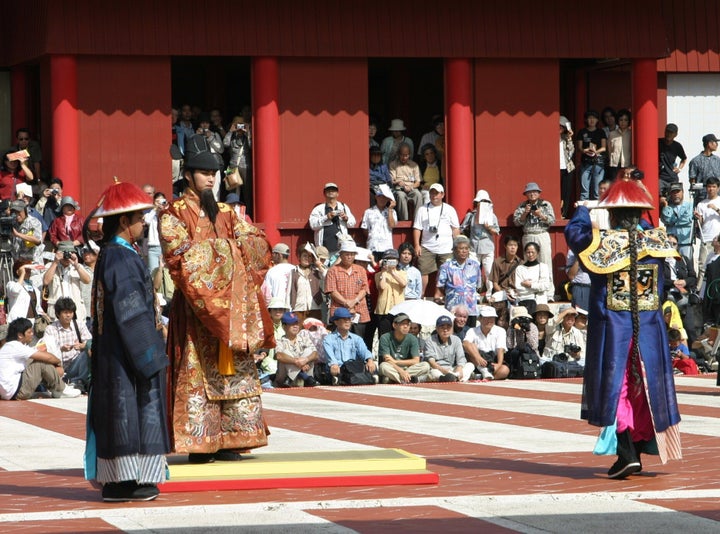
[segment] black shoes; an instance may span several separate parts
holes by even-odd
[[[221,449],[214,453],[189,453],[189,457],[188,460],[190,464],[204,464],[211,463],[215,461],[238,461],[243,459],[240,454],[229,449]]]
[[[440,382],[456,382],[458,381],[458,377],[453,373],[448,373],[439,377],[438,380]]]
[[[156,485],[148,484],[139,484],[135,481],[124,481],[122,482],[108,483],[103,485],[102,492],[103,501],[108,502],[136,502],[149,501],[155,499],[159,494],[159,490]]]
[[[629,429],[621,433],[617,433],[617,449],[618,459],[608,471],[608,477],[612,479],[623,479],[632,474],[639,472],[642,468],[634,445],[632,441]]]

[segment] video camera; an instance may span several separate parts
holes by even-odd
[[[512,319],[510,324],[513,328],[520,329],[524,330],[526,332],[530,331],[531,327],[532,320],[530,317],[520,316]]]

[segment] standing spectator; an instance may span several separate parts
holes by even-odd
[[[469,236],[472,250],[483,267],[483,275],[486,281],[487,292],[492,293],[493,286],[490,275],[495,257],[495,236],[499,235],[500,230],[497,218],[493,210],[493,204],[486,190],[479,190],[473,202],[473,210],[466,215],[461,225],[461,231]]]
[[[273,265],[266,273],[261,289],[266,302],[269,303],[272,299],[277,298],[282,299],[286,308],[290,308],[291,273],[295,270],[295,266],[289,262],[290,248],[286,243],[278,243],[272,249],[272,257]]]
[[[369,168],[370,204],[371,207],[375,200],[375,192],[379,186],[384,185],[391,187],[392,185],[392,179],[391,179],[388,166],[382,162],[382,153],[379,146],[371,146],[369,152],[370,161]]]
[[[601,113],[603,125],[602,129],[605,134],[606,138],[609,137],[610,133],[618,129],[617,118],[617,114],[613,108],[608,106],[604,108]]]
[[[16,225],[13,226],[13,257],[16,259],[26,259],[38,264],[42,264],[42,255],[44,248],[42,239],[43,235],[41,222],[36,218],[28,215],[27,206],[25,202],[21,200],[15,200],[10,203],[10,208],[11,214],[15,216]]]
[[[377,367],[372,354],[368,349],[361,337],[351,332],[353,314],[346,307],[337,307],[329,321],[335,325],[335,330],[323,338],[323,346],[327,359],[327,363],[332,379],[332,385],[340,384],[341,369],[346,363],[355,360],[365,362],[365,369],[372,374],[376,375]]]
[[[62,241],[71,241],[75,247],[81,246],[84,242],[82,231],[85,220],[77,211],[80,207],[71,196],[64,196],[60,203],[62,214],[53,220],[48,232],[52,244],[56,246]]]
[[[379,366],[379,374],[390,382],[401,383],[415,383],[427,381],[431,366],[426,362],[420,360],[418,339],[414,336],[409,334],[411,320],[407,314],[399,313],[393,320],[392,327],[393,331],[384,334],[379,341],[378,358],[381,362]]]
[[[384,254],[381,265],[381,270],[375,274],[376,287],[378,288],[378,295],[375,312],[378,328],[378,334],[380,337],[384,334],[392,330],[392,317],[389,312],[394,306],[405,301],[405,288],[407,284],[407,272],[398,268],[399,253],[393,249],[389,249]]]
[[[61,204],[63,189],[63,181],[59,178],[55,177],[50,180],[50,184],[48,188],[44,189],[36,204],[36,208],[42,215],[48,229],[54,220],[61,215]]]
[[[550,279],[550,286],[547,291],[548,300],[554,300],[554,291],[551,242],[548,230],[555,221],[554,212],[551,203],[540,198],[541,190],[537,183],[531,182],[526,185],[524,192],[527,200],[521,203],[515,211],[513,218],[515,225],[523,228],[522,244],[524,246],[531,242],[536,243],[539,247],[539,261],[545,264],[548,268]]]
[[[376,201],[374,206],[371,207],[364,212],[360,227],[365,231],[367,238],[367,247],[373,254],[376,261],[381,259],[385,251],[393,249],[393,245],[392,232],[396,225],[397,217],[394,209],[395,205],[394,197],[390,189],[387,185],[383,184],[376,188],[375,197]]]
[[[587,208],[579,206],[565,230],[566,239],[571,249],[583,258],[584,265],[591,275],[591,291],[581,417],[592,425],[605,428],[603,441],[619,456],[608,472],[608,477],[621,479],[642,469],[640,458],[642,452],[659,453],[661,462],[681,457],[679,424],[680,420],[665,326],[660,306],[663,282],[662,265],[664,258],[676,253],[667,243],[664,232],[658,229],[639,230],[642,210],[654,208],[646,189],[632,179],[620,178],[613,183],[600,204],[611,212],[611,229],[599,234],[593,229]]]
[[[80,265],[75,246],[69,241],[60,241],[57,246],[54,259],[49,265],[43,276],[43,285],[47,286],[48,294],[47,302],[48,306],[48,313],[52,319],[56,319],[54,312],[54,304],[60,297],[70,297],[76,304],[78,317],[84,318],[88,316],[86,308],[91,303],[85,303],[82,297],[82,285],[90,282],[90,277],[86,270]]]
[[[432,130],[422,135],[419,145],[419,148],[417,155],[423,157],[424,151],[423,147],[430,145],[435,147],[437,140],[444,137],[445,131],[444,119],[443,116],[438,114],[432,117]]]
[[[177,137],[177,145],[183,155],[185,154],[186,146],[189,139],[192,138],[195,133],[192,121],[192,107],[188,104],[183,104],[180,110],[180,120],[176,123],[175,130]]]
[[[203,136],[194,136],[187,145],[184,175],[187,185],[182,198],[174,202],[161,214],[159,228],[165,262],[175,284],[169,328],[173,335],[168,340],[168,353],[175,355],[172,370],[172,414],[175,452],[188,453],[191,463],[207,463],[216,460],[240,460],[238,449],[257,448],[267,444],[266,426],[262,415],[261,390],[253,354],[256,348],[271,346],[272,327],[259,286],[269,266],[270,247],[262,232],[217,204],[212,192],[219,164]],[[217,260],[198,265],[197,257],[209,257]],[[198,285],[197,277],[201,275],[204,283]]]
[[[680,253],[689,258],[694,258],[693,247],[693,206],[692,202],[684,202],[684,196],[683,185],[679,182],[674,182],[669,185],[668,198],[661,196],[660,200],[661,212],[660,217],[666,228],[667,233],[676,235],[678,240]]]
[[[607,139],[608,169],[609,177],[615,177],[620,168],[624,168],[632,166],[632,132],[630,127],[631,123],[631,112],[625,108],[617,112],[617,128],[609,133]]]
[[[302,319],[312,318],[321,319],[324,296],[323,288],[325,276],[327,269],[317,256],[311,244],[307,243],[297,249],[298,265],[292,270],[290,278],[290,309]]]
[[[91,308],[91,301],[92,285],[94,277],[94,272],[98,257],[99,248],[91,239],[88,244],[81,249],[81,255],[83,262],[81,266],[87,273],[91,280],[87,283],[82,283],[82,299],[85,304],[86,312],[87,316],[81,319],[87,323],[90,329],[93,321],[90,316]],[[173,293],[169,295],[165,294],[164,297],[168,297],[168,303]],[[163,283],[164,279],[161,275],[159,286]],[[155,271],[161,270],[160,265]],[[171,278],[168,282],[172,284]],[[150,274],[156,274],[154,272]]]
[[[664,137],[658,139],[659,149],[659,190],[661,194],[669,189],[672,184],[679,182],[679,174],[684,167],[687,161],[687,157],[683,147],[680,143],[674,140],[678,134],[678,128],[676,124],[668,123],[665,128]]]
[[[90,384],[90,363],[87,349],[92,337],[86,326],[84,318],[79,321],[76,315],[76,306],[72,299],[64,297],[55,302],[54,308],[57,319],[47,326],[45,330],[43,340],[48,351],[60,358],[65,372],[64,380],[83,392],[87,392]]]
[[[216,108],[212,108],[210,112],[210,129],[215,133],[219,134],[220,138],[223,139],[226,134],[226,130],[223,121],[223,117],[220,109]]]
[[[508,378],[509,368],[504,362],[504,357],[507,350],[506,337],[506,330],[496,325],[497,314],[493,307],[485,306],[480,309],[479,316],[480,325],[468,330],[463,343],[463,347],[469,360],[479,372],[483,379],[488,380]]]
[[[223,138],[217,133],[210,128],[211,124],[210,115],[207,113],[200,113],[198,120],[198,127],[195,133],[204,136],[211,152],[217,161],[218,165],[218,169],[213,186],[213,191],[216,201],[220,201],[220,189],[222,180],[220,171],[224,166],[223,153],[224,149]]]
[[[412,140],[404,135],[406,128],[402,119],[393,119],[389,128],[388,129],[391,135],[385,138],[381,144],[381,149],[383,156],[383,162],[388,165],[398,157],[398,151],[401,144],[406,143],[410,148],[410,154],[414,153],[414,145]]]
[[[329,313],[332,317],[338,308],[346,308],[352,315],[353,322],[352,326],[353,332],[363,338],[365,333],[365,329],[370,320],[370,316],[366,297],[369,292],[366,270],[362,267],[354,263],[358,250],[356,245],[352,240],[347,240],[342,243],[340,251],[340,262],[329,269],[326,278],[325,291],[330,297],[330,306]]]
[[[429,274],[436,272],[442,264],[452,256],[453,239],[459,235],[459,221],[455,209],[450,205],[443,202],[444,194],[444,187],[438,183],[430,187],[430,202],[418,209],[414,219],[413,230],[414,247],[418,257],[418,264],[422,277],[422,294],[424,294],[428,283]]]
[[[570,122],[565,116],[560,116],[559,135],[560,157],[559,156],[560,168],[561,200],[561,214],[563,219],[569,218],[575,201],[575,188],[576,190],[574,175],[575,166],[573,158],[575,147],[572,140],[573,133]]]
[[[93,216],[103,217],[104,246],[98,262],[93,302],[93,315],[97,320],[94,327],[94,354],[90,360],[92,380],[87,413],[89,434],[95,438],[96,449],[89,445],[86,450],[86,477],[103,485],[102,494],[103,500],[112,502],[153,500],[159,493],[157,484],[165,480],[167,465],[165,456],[170,450],[167,421],[166,392],[168,359],[163,338],[156,321],[155,298],[147,268],[133,245],[143,235],[143,210],[153,207],[150,200],[138,187],[128,183],[116,183],[106,190]]]
[[[379,150],[380,146],[379,143],[374,139],[377,134],[377,125],[375,120],[371,118],[369,121],[368,129],[369,137],[369,148],[377,147]],[[382,155],[382,150],[378,152]]]
[[[35,140],[31,139],[30,129],[25,128],[19,128],[16,132],[16,139],[17,143],[13,150],[14,151],[27,150],[31,154],[27,163],[31,170],[34,177],[34,180],[37,184],[42,178],[41,166],[42,158],[42,152],[40,144]]]
[[[223,140],[224,147],[229,150],[229,155],[228,166],[230,171],[237,170],[243,181],[242,185],[236,193],[239,197],[242,192],[242,199],[246,205],[252,200],[251,195],[251,166],[252,150],[248,124],[242,116],[235,116],[228,130],[225,134]]]
[[[718,195],[718,189],[720,185],[720,179],[713,177],[709,177],[705,181],[706,198],[698,203],[697,207],[694,214],[700,225],[701,231],[701,241],[698,260],[698,284],[701,285],[704,277],[707,256],[712,252],[713,246],[713,239],[720,234],[720,198]]]
[[[430,379],[442,382],[469,381],[474,371],[474,365],[467,361],[460,338],[453,334],[453,320],[447,316],[440,316],[436,321],[436,330],[424,344],[424,359],[430,364]]]
[[[688,174],[689,180],[691,185],[696,183],[707,184],[707,180],[712,177],[716,178],[720,178],[720,157],[714,154],[718,147],[718,140],[713,133],[704,135],[702,139],[703,151],[690,160]]]
[[[28,216],[34,217],[40,221],[42,228],[42,239],[45,240],[45,235],[49,228],[49,224],[46,224],[42,214],[31,205],[34,201],[32,188],[29,184],[23,183],[16,184],[16,199],[25,202]]]
[[[11,200],[15,198],[17,184],[25,182],[29,183],[33,182],[34,176],[28,164],[30,158],[15,159],[11,160],[9,157],[13,150],[5,152],[0,170],[0,200]]]
[[[340,236],[348,236],[348,227],[355,227],[356,221],[349,207],[338,200],[339,189],[337,184],[330,182],[325,184],[323,191],[326,202],[316,205],[312,210],[309,217],[309,224],[314,233],[316,246],[325,246],[331,255],[335,254],[340,248]]]
[[[548,267],[543,263],[538,261],[539,247],[536,243],[531,242],[525,245],[524,252],[525,262],[517,267],[515,271],[515,292],[518,304],[526,307],[530,314],[534,313],[535,309],[538,304],[547,304],[547,294],[552,284]]]
[[[407,284],[405,287],[405,300],[416,300],[422,298],[422,276],[419,270],[412,265],[415,255],[414,247],[409,243],[405,242],[398,247],[399,259],[398,268],[407,272]]]
[[[607,134],[602,130],[597,128],[599,117],[595,110],[587,110],[584,115],[586,126],[578,132],[577,150],[582,153],[581,160],[580,182],[581,186],[580,200],[593,200],[598,199],[598,184],[603,179],[605,171],[604,166],[604,156],[607,149]]]
[[[159,265],[159,261],[162,254],[161,249],[158,231],[158,214],[167,207],[167,200],[165,196],[162,192],[153,192],[152,196],[153,202],[153,209],[147,212],[144,216],[144,220],[147,230],[147,261],[150,272],[153,272]]]
[[[523,262],[517,254],[519,245],[518,239],[510,234],[504,238],[505,254],[495,259],[490,272],[490,281],[492,282],[494,294],[488,300],[491,305],[498,311],[498,324],[506,328],[509,323],[509,316],[508,301],[516,299],[515,277],[514,275],[515,269]]]
[[[419,170],[421,177],[421,190],[423,197],[425,203],[429,201],[429,187],[436,183],[444,184],[445,178],[443,168],[439,159],[436,147],[432,144],[427,143],[421,147],[422,160],[419,165]]]
[[[476,324],[478,312],[477,302],[478,298],[478,291],[482,284],[482,269],[478,261],[470,257],[470,241],[466,236],[460,235],[454,238],[453,249],[453,257],[449,259],[440,266],[435,293],[435,299],[436,303],[444,305],[446,309],[451,310],[457,305],[462,304],[466,306],[469,312],[468,325],[473,328]]]
[[[573,307],[580,308],[585,310],[589,309],[590,285],[590,279],[589,275],[583,268],[580,261],[572,250],[568,250],[565,269],[570,282],[570,288],[572,297],[571,301]]]
[[[402,143],[398,150],[398,157],[390,163],[389,168],[390,177],[394,188],[397,200],[397,211],[400,220],[411,220],[408,203],[411,203],[413,207],[413,213],[417,213],[418,209],[422,204],[423,200],[423,196],[420,190],[422,184],[422,180],[418,164],[411,160],[412,149],[410,145],[406,143]]]
[[[42,385],[52,394],[53,398],[73,398],[82,395],[80,391],[65,383],[62,379],[64,372],[60,360],[49,352],[40,350],[29,345],[33,340],[33,331],[32,324],[27,318],[18,318],[11,322],[7,330],[7,341],[0,349],[0,400],[26,400],[31,398],[38,386]]]
[[[285,334],[277,343],[275,354],[277,362],[277,372],[274,384],[278,387],[313,387],[317,385],[313,376],[314,372],[314,364],[318,359],[318,354],[308,331],[301,328],[298,316],[292,312],[285,312],[280,320]]]

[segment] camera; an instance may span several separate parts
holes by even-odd
[[[395,268],[397,265],[397,260],[393,259],[387,259],[382,262],[383,267],[388,267]]]
[[[568,353],[577,353],[581,351],[581,347],[575,344],[566,344],[564,347],[564,351]]]
[[[535,203],[530,205],[530,211],[536,211],[538,208],[538,204]]]
[[[429,232],[432,233],[437,233],[438,231],[438,227],[436,226],[430,226],[428,229]]]
[[[72,255],[73,253],[69,251],[63,251],[63,259],[69,260],[72,259]]]
[[[511,326],[517,329],[521,329],[525,331],[530,331],[531,327],[531,318],[522,316],[521,317],[517,317],[511,320]]]
[[[7,239],[13,237],[13,230],[16,226],[16,218],[13,216],[2,216],[0,219],[0,238]]]
[[[160,201],[160,205],[163,206],[167,206],[168,202],[166,199],[161,199]]]
[[[60,190],[54,188],[50,190],[51,194],[56,195],[60,194]]]
[[[237,123],[236,125],[236,129],[245,131],[246,129],[246,125],[242,123]]]

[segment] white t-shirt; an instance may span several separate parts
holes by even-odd
[[[697,210],[702,216],[702,223],[701,227],[702,235],[702,240],[705,244],[711,242],[720,232],[720,215],[715,210],[715,208],[720,208],[720,196],[719,196],[711,200],[709,199],[705,199],[698,203]]]
[[[291,273],[296,267],[290,263],[281,263],[270,268],[267,272],[261,290],[268,304],[272,298],[282,298],[287,308],[290,309],[289,301]]]
[[[453,246],[453,229],[460,226],[456,210],[448,204],[443,202],[441,205],[437,206],[428,203],[419,208],[416,212],[413,228],[422,231],[421,240],[421,246],[435,254],[447,254],[452,252]],[[431,232],[430,228],[436,228],[438,232]]]
[[[387,208],[381,210],[376,206],[365,210],[361,224],[361,228],[368,231],[367,248],[374,252],[383,252],[394,248],[392,235],[392,231],[387,221]],[[392,210],[394,219],[397,220],[396,215],[394,210]]]
[[[18,388],[21,376],[31,356],[36,352],[35,348],[24,344],[17,340],[8,342],[0,350],[0,397],[4,400],[10,400],[14,395]]]
[[[488,351],[497,352],[498,349],[503,349],[507,352],[506,336],[507,338],[505,329],[494,324],[486,336],[484,335],[480,326],[470,329],[466,334],[464,340],[472,343],[476,345],[479,351]]]

